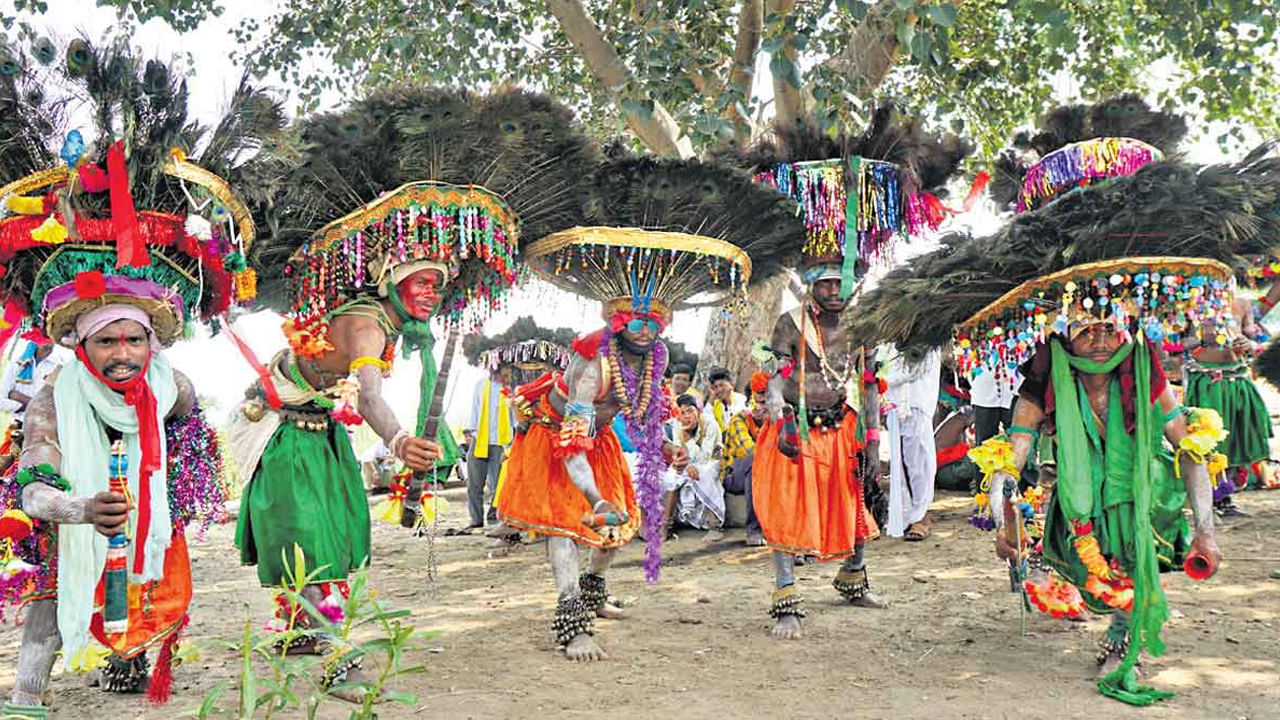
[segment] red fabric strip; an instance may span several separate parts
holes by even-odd
[[[150,353],[140,373],[130,380],[123,382],[111,381],[97,371],[89,359],[83,345],[76,345],[76,356],[95,378],[112,390],[123,393],[126,404],[134,408],[138,421],[141,464],[139,470],[138,519],[134,541],[138,543],[132,573],[139,574],[143,572],[146,542],[150,530],[151,504],[150,478],[152,473],[161,470],[159,423],[157,417],[157,400],[146,379],[151,359]]]

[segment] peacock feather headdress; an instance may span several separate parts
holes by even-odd
[[[289,314],[301,325],[323,321],[329,311],[356,295],[386,292],[386,281],[407,264],[426,263],[439,267],[448,280],[437,316],[452,324],[477,325],[516,281],[521,243],[582,222],[582,179],[588,176],[598,154],[565,107],[540,94],[506,88],[484,96],[457,89],[402,86],[382,89],[342,110],[308,117],[294,127],[289,143],[263,160],[263,172],[275,178],[258,202],[271,234],[250,260],[261,269],[265,303]]]
[[[975,239],[954,234],[943,239],[940,249],[914,259],[894,271],[858,302],[856,333],[903,347],[946,345],[958,328],[1019,286],[1073,267],[1138,258],[1202,258],[1230,268],[1238,277],[1275,249],[1280,230],[1280,159],[1268,157],[1263,148],[1238,163],[1200,166],[1174,161],[1154,162],[1131,174],[1062,195],[1040,209],[1023,213],[992,235]],[[1003,326],[1000,343],[1017,345],[1025,326]],[[1174,273],[1187,282],[1175,281],[1174,296],[1189,295],[1195,273]],[[1119,274],[1122,286],[1133,290],[1138,272],[1119,272],[1106,275]],[[1204,282],[1221,283],[1220,272]],[[1053,320],[1057,313],[1043,313]]]
[[[67,335],[81,312],[110,303],[133,304],[148,311],[160,342],[172,342],[189,322],[216,318],[232,304],[252,301],[256,292],[255,275],[244,262],[257,232],[249,211],[230,185],[244,180],[240,173],[243,157],[274,141],[284,122],[278,104],[243,78],[220,122],[210,129],[188,119],[186,82],[163,61],[141,59],[127,44],[117,41],[100,48],[79,37],[61,49],[48,39],[36,39],[29,48],[7,46],[0,57],[0,265],[4,271],[0,284],[10,303],[55,340]],[[88,120],[93,130],[75,128],[78,120]]]
[[[785,198],[753,182],[748,174],[716,163],[626,156],[611,159],[596,168],[586,199],[587,224],[551,235],[530,245],[525,256],[539,275],[564,289],[605,303],[606,317],[617,307],[669,316],[675,309],[719,303],[742,297],[749,282],[774,275],[795,257],[804,228]]]
[[[543,327],[532,317],[524,316],[517,319],[508,330],[493,336],[484,335],[472,336],[463,345],[464,354],[470,364],[492,371],[504,367],[511,368],[516,376],[513,380],[512,388],[530,382],[548,370],[562,371],[567,367],[571,345],[575,336],[574,330],[566,328],[551,329]]]
[[[1015,135],[1011,147],[1001,152],[996,161],[991,193],[999,206],[1011,206],[1022,212],[1041,206],[1061,194],[1093,183],[1131,174],[1144,165],[1173,154],[1188,131],[1185,119],[1179,115],[1153,109],[1135,94],[1123,94],[1095,104],[1074,104],[1054,108],[1041,118],[1035,131],[1023,131]]]
[[[857,272],[889,254],[895,237],[914,237],[937,226],[952,212],[936,197],[973,149],[972,144],[953,134],[935,135],[924,132],[918,121],[903,115],[892,101],[878,105],[865,131],[859,135],[829,135],[806,123],[778,128],[735,162],[752,168],[756,180],[778,190],[798,204],[806,225],[803,251],[809,267],[834,266],[833,273],[847,280],[842,290],[852,293]],[[980,179],[971,197],[986,183]]]

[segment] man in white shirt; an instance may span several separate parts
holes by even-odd
[[[710,392],[702,411],[702,416],[715,424],[721,436],[727,431],[729,423],[733,416],[747,408],[746,396],[734,390],[733,379],[728,370],[723,368],[712,368],[708,377]]]
[[[685,525],[709,531],[704,539],[713,542],[723,538],[722,528],[725,514],[724,487],[720,479],[721,434],[713,419],[708,419],[699,412],[698,400],[689,393],[677,398],[678,418],[669,424],[672,441],[685,449],[688,456],[673,463],[663,474],[664,500],[668,533],[676,520]]]
[[[932,420],[937,407],[940,388],[941,366],[941,350],[935,349],[920,357],[909,357],[907,353],[897,353],[889,363],[885,401],[889,404],[888,423],[891,439],[891,453],[888,534],[893,537],[903,537],[909,541],[922,541],[930,535],[932,521],[927,512],[933,499],[937,462]]]
[[[9,363],[0,382],[0,411],[11,413],[14,420],[21,423],[24,418],[27,405],[44,385],[47,377],[55,370],[67,362],[69,353],[51,343],[42,344],[31,341],[22,341],[25,345],[21,354]]]

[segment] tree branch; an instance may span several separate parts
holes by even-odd
[[[595,78],[607,88],[614,97],[630,128],[651,151],[661,154],[689,158],[694,156],[691,141],[682,134],[677,124],[666,109],[655,101],[651,111],[646,113],[625,107],[617,89],[635,85],[635,78],[591,18],[580,0],[547,0],[547,5],[558,21],[563,32],[581,55]]]
[[[892,68],[897,58],[899,47],[895,25],[892,15],[896,8],[895,0],[881,0],[868,11],[864,19],[849,35],[848,42],[840,53],[828,59],[824,65],[849,78],[859,98],[870,99]],[[919,21],[916,14],[909,14],[904,21],[913,26]],[[957,7],[962,3],[958,0],[952,0]]]
[[[775,123],[780,126],[794,126],[808,117],[808,104],[802,90],[792,85],[787,78],[774,74],[773,79],[774,96],[776,102]],[[795,0],[768,0],[768,13],[780,19],[784,18],[794,10],[796,4]],[[797,61],[797,53],[789,43],[784,41],[779,51],[793,64]]]

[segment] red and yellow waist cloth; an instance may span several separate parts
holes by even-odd
[[[163,579],[143,584],[130,583],[128,590],[128,629],[126,633],[107,635],[103,629],[104,584],[100,578],[94,594],[94,613],[90,621],[90,630],[95,639],[121,658],[128,659],[159,645],[179,630],[184,623],[193,594],[189,555],[185,535],[176,530],[165,555]],[[33,575],[20,592],[20,603],[57,599],[57,535],[44,523],[35,541],[45,554],[46,571]]]
[[[879,536],[878,527],[865,505],[861,478],[858,474],[858,453],[866,445],[857,435],[858,415],[848,408],[837,425],[810,429],[808,440],[802,440],[799,458],[789,458],[778,450],[778,436],[781,430],[781,421],[768,422],[760,432],[756,446],[752,474],[754,507],[766,540],[771,548],[791,554],[813,556],[820,560],[837,560],[851,555],[857,547]]]
[[[545,393],[533,407],[527,431],[516,437],[507,455],[506,477],[499,490],[495,504],[503,521],[512,526],[538,533],[567,537],[594,547],[619,547],[631,541],[640,527],[641,519],[630,471],[617,438],[609,427],[600,428],[585,455],[601,497],[627,513],[630,518],[626,524],[608,530],[608,537],[581,523],[583,516],[594,510],[573,482],[563,461],[555,458],[561,442],[559,425],[563,417],[552,407]]]

